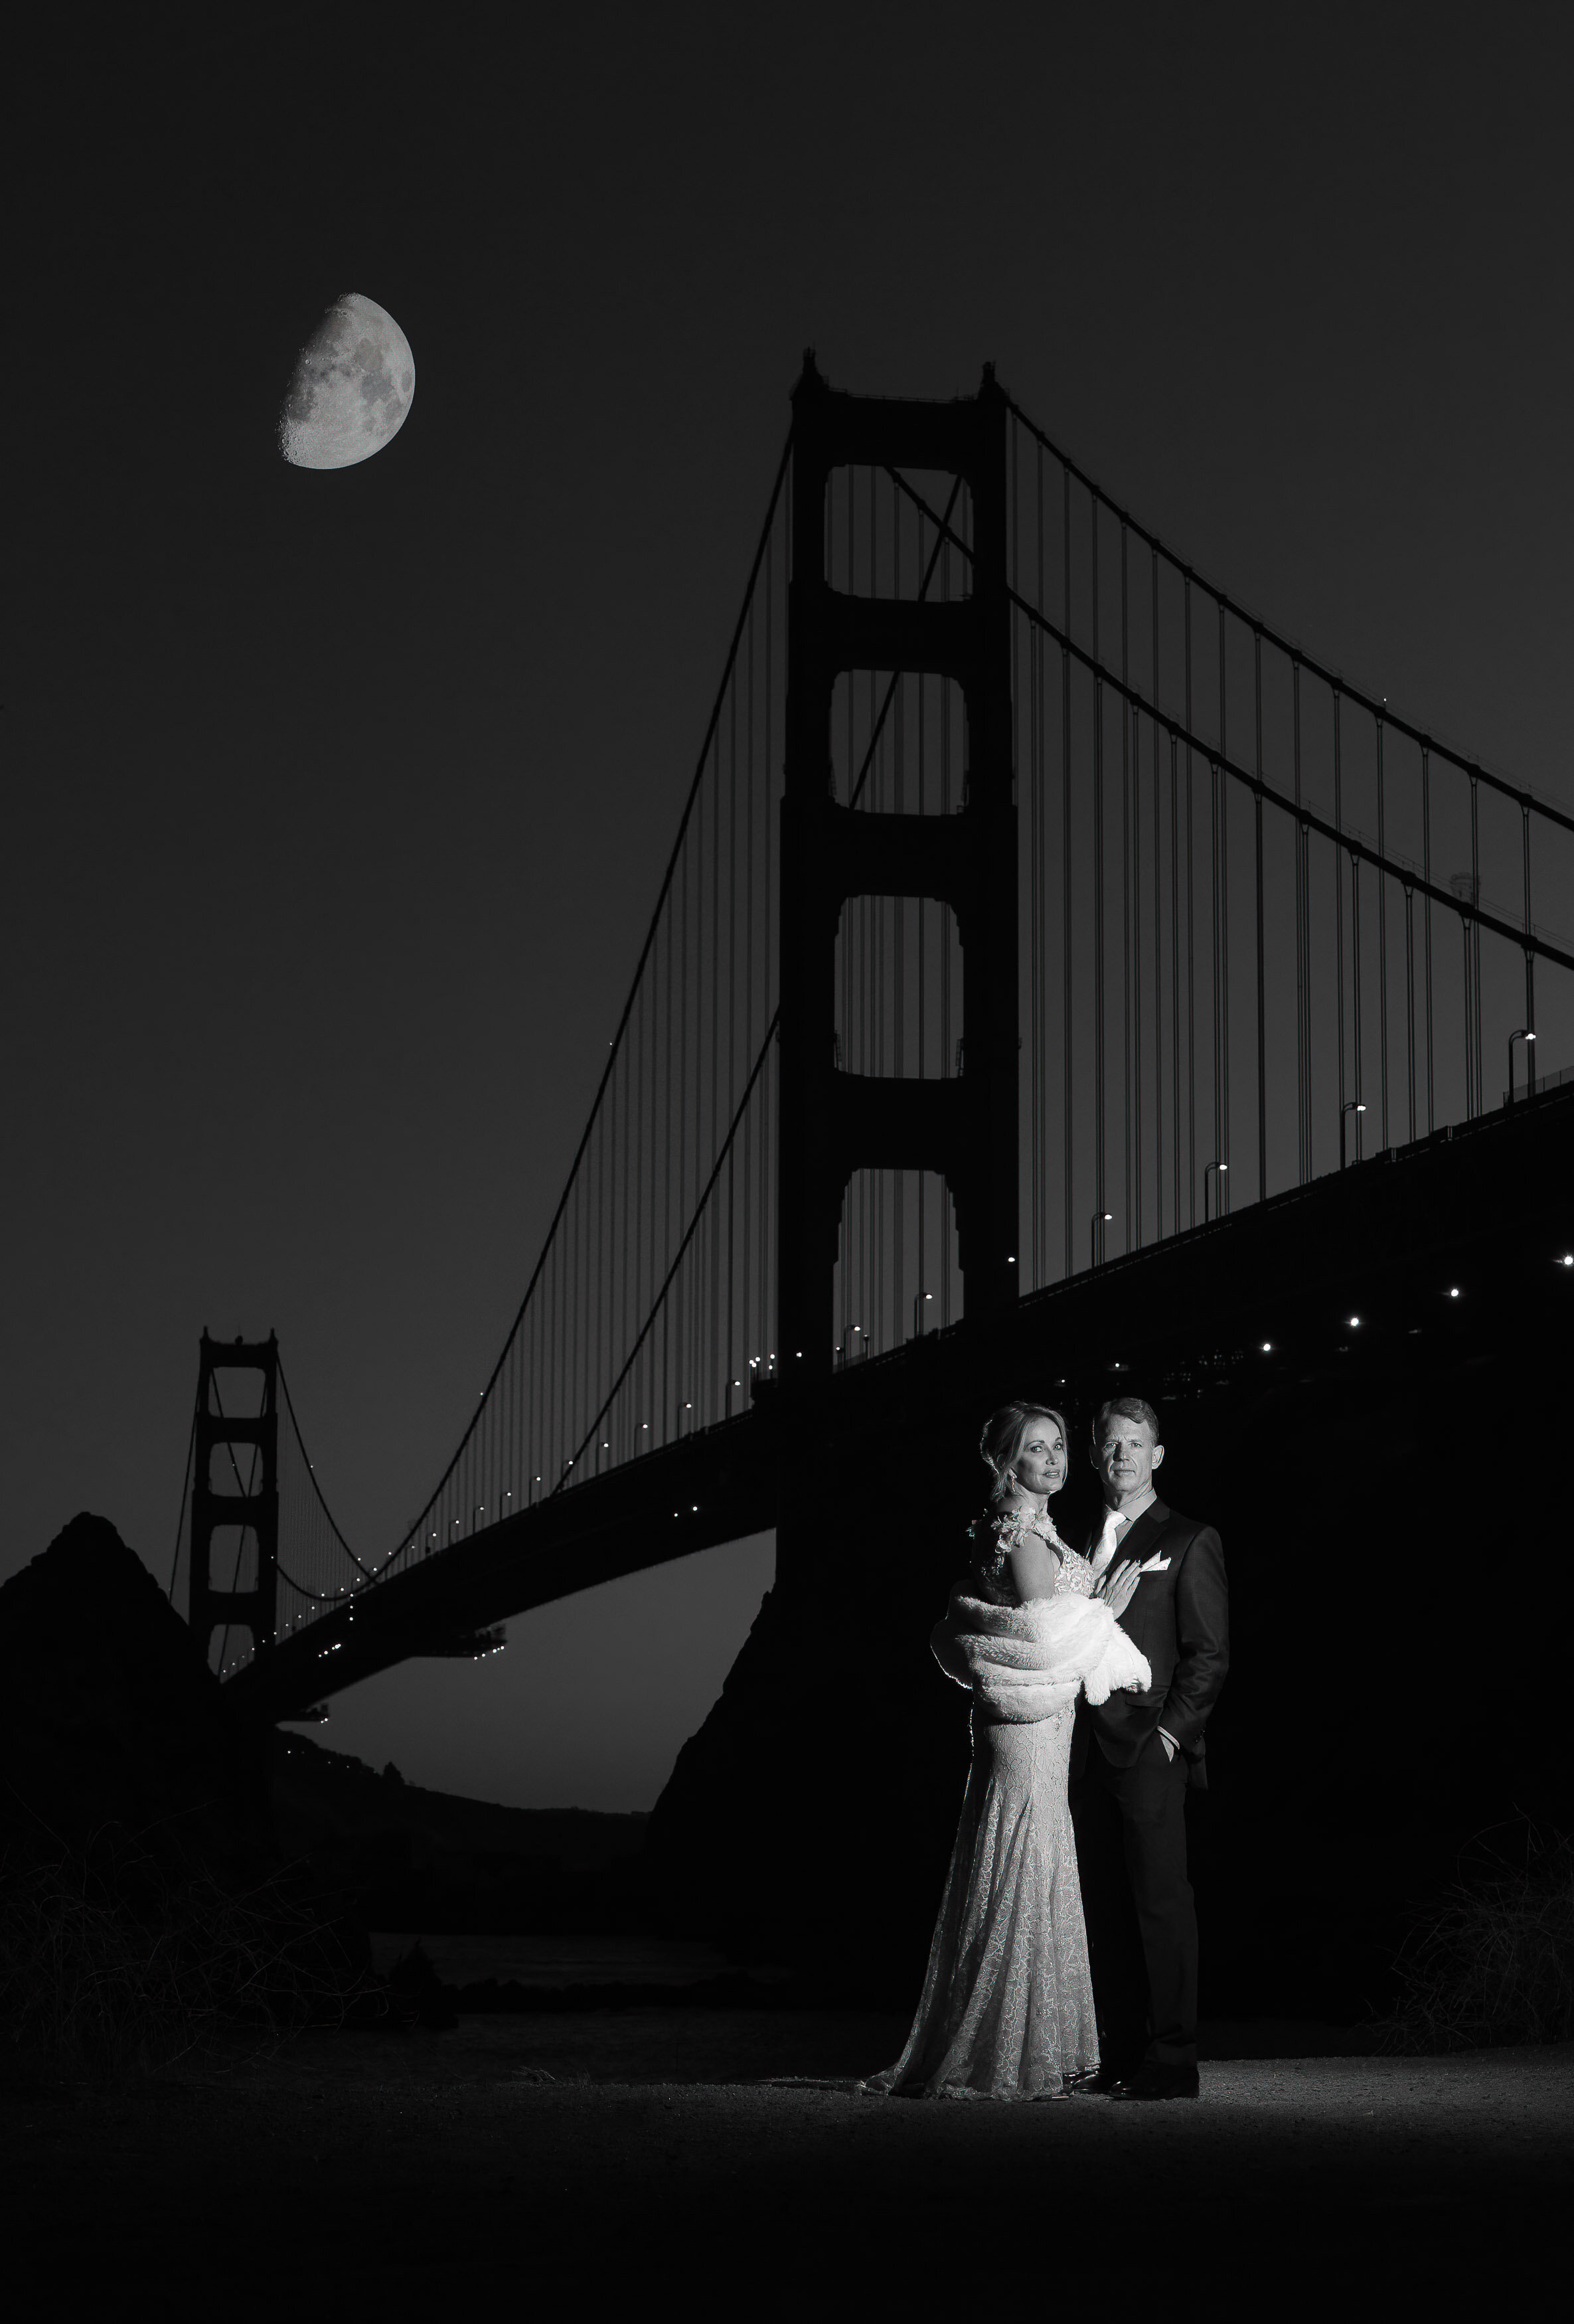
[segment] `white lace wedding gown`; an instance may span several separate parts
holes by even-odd
[[[1066,1787],[1075,1703],[1026,1723],[996,1719],[974,1701],[971,1768],[916,2017],[899,2061],[863,2086],[870,2093],[999,2099],[1050,2098],[1061,2095],[1069,2079],[1098,2067],[1099,2057],[1085,1923]],[[1001,1606],[1017,1603],[1006,1559],[1017,1537],[1016,1520],[990,1517],[972,1529],[982,1554],[970,1578],[971,1588]],[[1091,1567],[1045,1528],[1062,1562],[1055,1595],[1088,1598],[1093,1588]]]

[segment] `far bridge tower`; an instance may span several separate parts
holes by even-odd
[[[206,1657],[215,1628],[247,1630],[254,1655],[262,1655],[274,1646],[277,1631],[277,1584],[279,1517],[278,1420],[279,1354],[276,1334],[261,1342],[217,1343],[205,1329],[201,1338],[191,1480],[189,1623]],[[232,1586],[216,1586],[211,1571],[215,1533],[226,1538],[252,1536],[253,1558],[248,1587],[235,1587],[245,1561],[239,1554],[232,1559]],[[220,1371],[258,1374],[257,1410],[246,1416],[226,1415],[215,1375]],[[218,1465],[232,1489],[216,1490],[213,1480],[216,1453],[223,1456]],[[244,1483],[236,1452],[242,1449],[251,1453]]]

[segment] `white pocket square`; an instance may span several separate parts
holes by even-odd
[[[1138,1571],[1142,1573],[1167,1572],[1171,1562],[1169,1558],[1155,1555],[1142,1564]]]

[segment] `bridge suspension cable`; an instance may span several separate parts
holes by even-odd
[[[1094,1215],[1094,1258],[1198,1222],[1215,1173],[1221,1208],[1331,1167],[1352,1115],[1358,1156],[1369,1111],[1384,1148],[1483,1111],[1487,1072],[1482,935],[1518,954],[1516,981],[1491,964],[1487,1000],[1505,1031],[1516,1014],[1536,1041],[1536,963],[1574,969],[1574,939],[1532,918],[1531,866],[1560,850],[1566,881],[1574,817],[1440,744],[1246,614],[1110,504],[1071,462],[1045,481],[1061,454],[1011,405],[1030,454],[1013,443],[1012,601],[1028,635],[1019,648],[1019,770],[1026,773],[1026,1014],[1032,1028],[1024,1111],[1030,1282],[1075,1269],[1079,1219]],[[1057,786],[1062,884],[1061,1055],[1048,1055],[1049,828]],[[1059,1270],[1049,1262],[1047,1157],[1055,1084],[1060,1084],[1063,1254]],[[1264,807],[1283,818],[1293,857],[1276,885],[1293,888],[1293,920],[1273,913],[1275,850]],[[1459,980],[1433,954],[1432,907],[1453,912],[1461,931]],[[1243,837],[1229,829],[1230,788],[1250,795],[1245,877],[1230,890]],[[1434,1012],[1447,986],[1459,1041],[1449,1065],[1435,1046]],[[1120,976],[1119,1056],[1111,1056],[1103,1022],[1106,977]],[[1107,850],[1105,776],[1119,755],[1118,846]],[[1560,986],[1551,1027],[1563,1049],[1574,1045],[1573,996]],[[1513,804],[1488,859],[1483,826],[1487,797]],[[1231,1152],[1242,1084],[1255,1117],[1244,1157]],[[1442,834],[1470,868],[1437,877],[1433,853]],[[1124,1159],[1118,1218],[1104,1160],[1113,1137]],[[1293,992],[1293,1089],[1279,1005],[1287,990]],[[941,521],[924,493],[891,470],[892,480],[918,513]],[[1084,1030],[1072,964],[1080,951],[1092,1007]],[[1198,1024],[1198,947],[1212,989],[1206,1027]],[[1132,539],[1147,552],[1146,591],[1131,587]],[[1488,886],[1487,862],[1519,889],[1518,909]],[[1107,908],[1118,862],[1119,945],[1112,949]],[[1452,815],[1440,814],[1434,776],[1455,778]],[[1213,669],[1199,649],[1199,609],[1211,618]],[[1404,969],[1391,975],[1391,903]],[[1045,604],[1045,578],[1059,568],[1059,608]],[[1313,841],[1332,876],[1313,888]],[[1251,736],[1251,765],[1229,747],[1240,731]],[[1145,1001],[1144,934],[1151,946],[1152,993]],[[1376,825],[1375,836],[1352,810],[1353,793]],[[1210,1150],[1199,1154],[1197,1126],[1210,1118]],[[1321,729],[1305,688],[1321,688]],[[1247,1004],[1230,1026],[1236,984]],[[1231,972],[1244,942],[1247,978]]]
[[[1117,505],[1008,397],[1008,562],[1022,925],[1019,1288],[1027,1293],[1352,1160],[1482,1112],[1490,1056],[1574,1055],[1574,938],[1533,918],[1533,894],[1570,891],[1574,816],[1440,743],[1244,610]],[[778,867],[792,512],[792,438],[783,450],[674,843],[577,1148],[503,1347],[432,1495],[381,1563],[358,1558],[321,1499],[285,1387],[290,1462],[281,1451],[280,1632],[300,1628],[344,1599],[613,1467],[740,1418],[776,1371]],[[966,1080],[962,1002],[966,965],[953,911],[928,897],[867,893],[844,900],[836,937],[834,1059],[851,1075]],[[842,1207],[834,1297],[836,1364],[890,1354],[960,1315],[961,1286],[950,1190],[924,1170],[857,1170]],[[863,816],[951,816],[966,798],[968,741],[961,686],[932,671],[855,669],[836,680],[828,741],[832,795]],[[873,464],[832,470],[824,501],[826,580],[851,596],[954,599],[971,590],[972,512],[963,480]]]
[[[786,588],[790,566],[789,438],[781,458],[677,836],[581,1140],[505,1345],[445,1474],[380,1575],[604,1469],[746,1410],[753,1383],[774,1370],[770,1033],[775,1029],[774,828],[779,793]]]

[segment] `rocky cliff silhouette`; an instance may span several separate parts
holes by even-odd
[[[0,1588],[0,1846],[26,1858],[85,1848],[112,1827],[126,1834],[170,1877],[204,1871],[227,1886],[251,1886],[278,1864],[266,1798],[266,1738],[238,1728],[188,1627],[108,1519],[85,1513],[72,1519],[43,1553]]]

